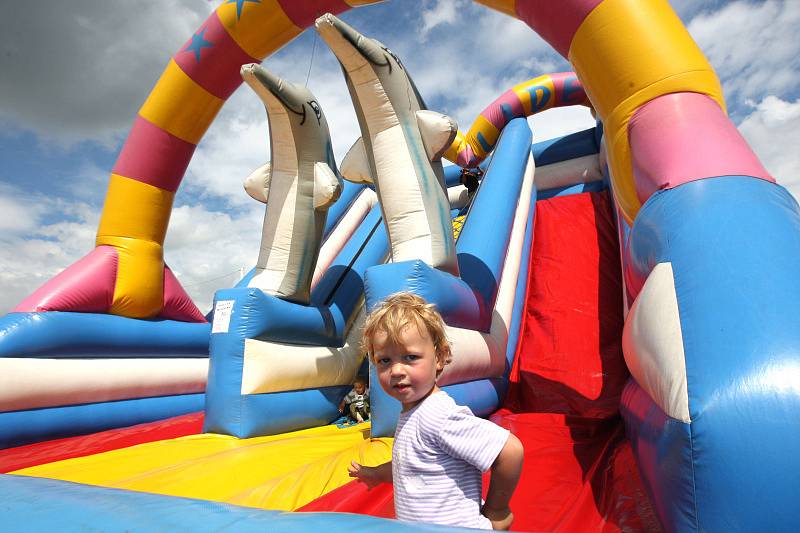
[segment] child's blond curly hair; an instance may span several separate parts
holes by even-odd
[[[436,353],[437,359],[444,365],[449,364],[452,360],[451,346],[445,332],[445,323],[433,304],[428,303],[418,295],[408,292],[400,292],[391,295],[373,309],[366,319],[363,335],[362,348],[374,363],[374,337],[379,331],[387,334],[387,341],[396,344],[400,344],[403,331],[411,325],[417,327],[420,333],[426,333],[431,337]]]

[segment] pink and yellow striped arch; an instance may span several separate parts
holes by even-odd
[[[589,101],[604,123],[614,195],[624,217],[630,222],[653,190],[716,174],[717,170],[771,179],[725,116],[721,87],[715,73],[666,0],[476,0],[482,4],[524,21],[572,63]],[[260,61],[303,31],[324,12],[339,13],[374,0],[225,0],[175,54],[140,110],[113,171],[95,244],[114,247],[118,253],[117,275],[110,312],[131,317],[158,316],[164,304],[163,242],[174,196],[196,146],[225,101],[241,82],[238,70],[242,64]],[[657,144],[666,141],[648,133],[652,128],[638,127],[636,150],[632,150],[630,123],[636,115],[643,125],[655,115],[670,114],[669,108],[637,114],[646,104],[672,94],[699,94],[706,98],[701,118],[726,131],[713,141],[712,160],[689,162],[678,168],[671,167],[668,183],[661,183],[658,157],[647,159],[646,153],[659,154]],[[466,164],[474,157],[483,157],[498,135],[506,117],[500,104],[500,115],[483,115],[463,141],[474,153],[454,151],[452,155],[459,163]],[[555,75],[548,80],[537,78],[538,90],[521,84],[507,94],[509,109],[528,112],[544,105],[544,90],[557,92],[564,80]],[[713,154],[739,154],[734,159]],[[649,165],[636,158],[640,151]],[[635,170],[647,167],[648,173]]]
[[[508,90],[482,111],[465,135],[459,131],[452,145],[444,154],[444,158],[463,167],[476,168],[493,149],[503,128],[512,118],[527,117],[551,108],[574,105],[590,105],[582,85],[574,73],[567,72],[540,76],[519,84]]]

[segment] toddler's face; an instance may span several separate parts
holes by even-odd
[[[359,382],[354,384],[354,388],[356,393],[360,395],[364,394],[366,388],[365,384]]]
[[[404,411],[413,408],[439,387],[435,386],[437,373],[444,367],[438,360],[431,337],[426,332],[421,332],[413,325],[406,328],[400,336],[400,344],[388,342],[386,332],[377,332],[373,340],[374,361],[381,386],[388,394],[401,402]]]

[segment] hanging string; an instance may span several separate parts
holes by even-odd
[[[229,272],[213,278],[182,284],[184,288],[197,286],[224,279],[229,277],[235,274],[241,274],[242,270],[241,268],[234,271]]]
[[[311,57],[306,78],[305,85],[307,88],[309,80],[313,64],[315,51],[317,43],[317,32],[312,32],[314,36],[311,54]]]

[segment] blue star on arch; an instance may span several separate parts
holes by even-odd
[[[236,3],[237,11],[237,20],[240,19],[244,4],[248,2],[256,3],[260,3],[260,0],[227,0],[226,4]]]
[[[184,48],[183,52],[194,52],[196,60],[199,62],[201,58],[201,50],[206,47],[212,47],[215,45],[213,43],[204,39],[204,32],[207,30],[204,27],[199,33],[192,35],[191,42]]]

